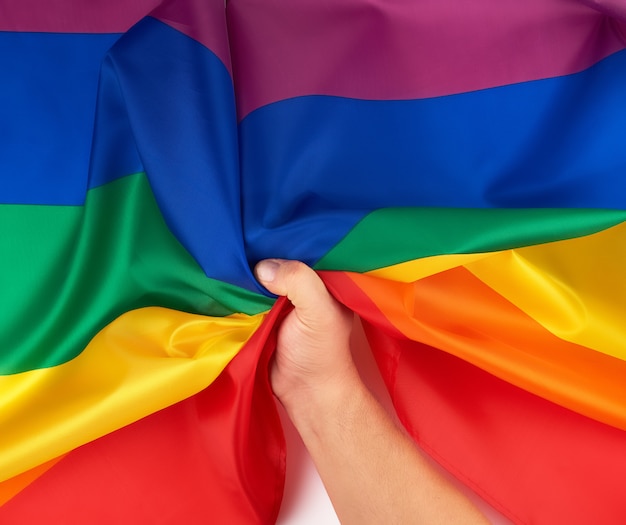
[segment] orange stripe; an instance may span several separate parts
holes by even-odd
[[[45,473],[64,457],[66,456],[64,455],[51,460],[47,462],[0,483],[0,507],[8,501]]]
[[[518,308],[499,295],[463,267],[458,267],[409,284],[357,274],[349,274],[349,278],[370,297],[373,303],[396,328],[407,337],[447,351],[517,386],[592,418],[626,430],[626,362],[559,338],[547,330]]]

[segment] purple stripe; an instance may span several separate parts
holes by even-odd
[[[62,0],[58,1],[42,0],[16,0],[5,2],[0,2],[0,31],[28,32],[75,33],[119,33],[124,32],[159,4],[161,0]]]
[[[413,99],[447,95],[579,72],[626,46],[622,22],[585,4],[569,0],[501,0],[497,2],[482,0],[439,0],[435,2],[416,2],[412,0],[296,0],[231,0],[227,7],[239,117],[243,117],[260,106],[291,97],[314,94],[321,94],[366,99]]]

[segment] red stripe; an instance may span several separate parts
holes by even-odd
[[[561,407],[505,382],[450,354],[404,338],[347,275],[339,272],[323,272],[324,281],[338,298],[352,307],[370,323],[364,323],[369,341],[401,420],[420,445],[446,468],[515,522],[551,525],[557,523],[619,525],[626,514],[626,502],[621,485],[626,466],[626,432],[598,422]]]
[[[626,500],[623,496],[623,476],[626,471],[626,433],[575,413],[515,387],[453,356],[418,343],[391,339],[366,329],[378,359],[386,359],[388,354],[398,361],[396,377],[386,377],[399,416],[427,452],[516,523],[586,525],[593,522],[608,525],[622,524],[626,513]]]
[[[65,525],[70,524],[109,525],[163,524],[182,523],[187,525],[213,523],[272,523],[276,520],[283,491],[285,464],[285,444],[267,374],[267,364],[275,343],[273,328],[285,302],[280,302],[250,341],[209,388],[195,396],[74,451],[11,500],[0,509],[0,523]]]

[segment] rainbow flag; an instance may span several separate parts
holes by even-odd
[[[268,296],[255,280],[250,268],[266,256],[300,259],[316,268],[333,294],[362,318],[368,339],[401,421],[426,452],[516,523],[619,524],[626,513],[621,484],[626,465],[626,7],[618,1],[536,0],[442,0],[426,3],[407,0],[213,0],[62,1],[14,0],[0,6],[0,523],[24,523],[273,523],[278,513],[284,484],[285,444],[266,372],[285,302]]]

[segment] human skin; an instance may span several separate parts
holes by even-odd
[[[287,297],[294,307],[279,327],[277,348],[270,372],[271,387],[299,433],[314,462],[341,523],[362,525],[387,523],[400,524],[489,524],[487,520],[462,493],[436,470],[410,438],[391,418],[363,383],[351,355],[349,342],[353,315],[333,298],[315,272],[301,262],[270,259],[258,264],[255,269],[256,277],[272,293]]]

